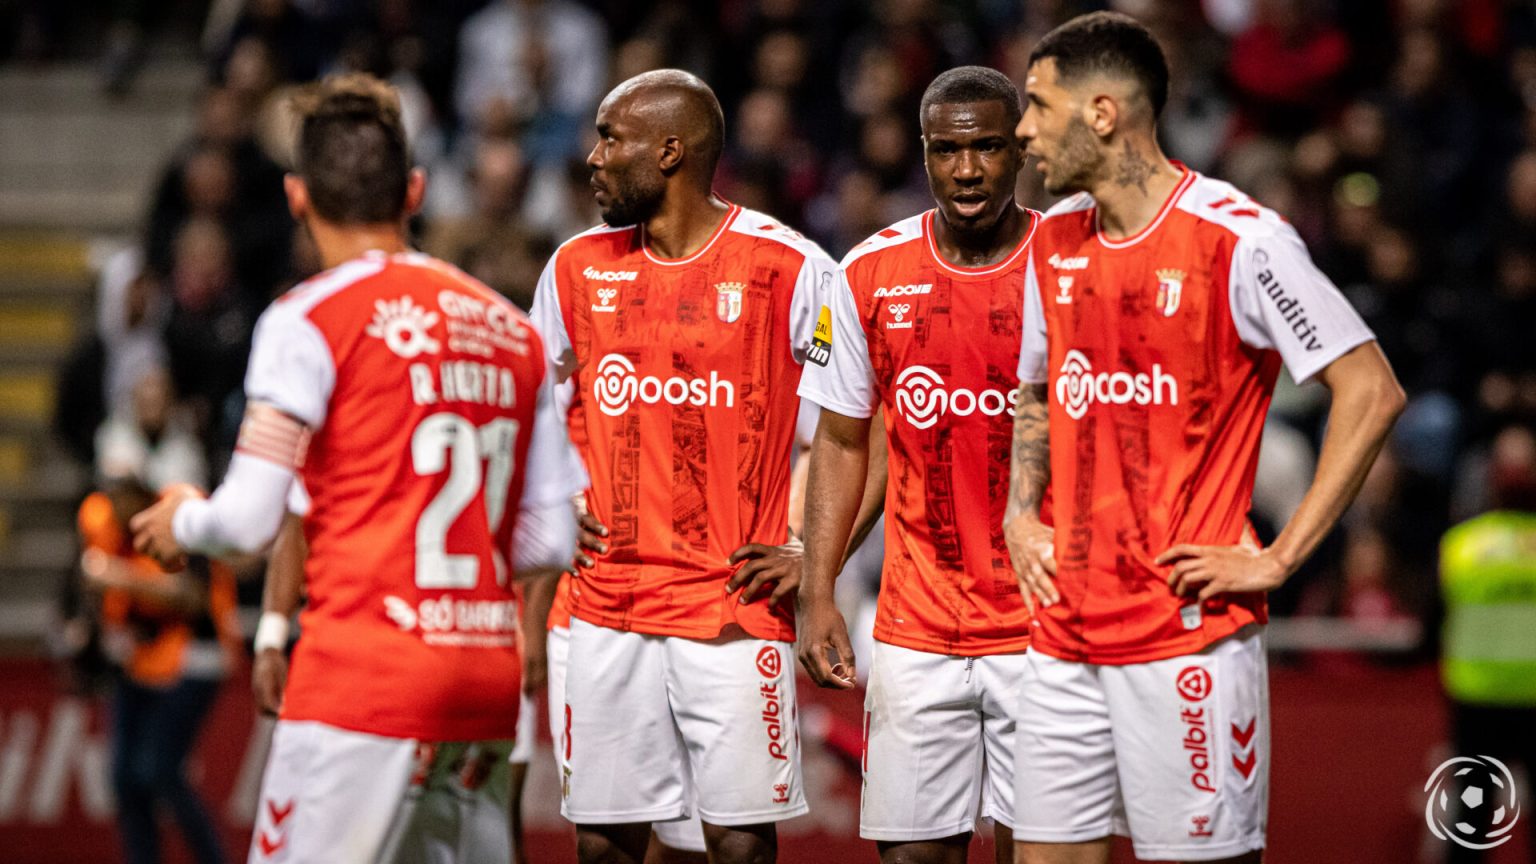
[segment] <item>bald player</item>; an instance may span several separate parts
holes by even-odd
[[[604,99],[597,116],[598,142],[588,159],[595,197],[607,223],[577,236],[557,250],[539,282],[533,309],[570,398],[569,428],[592,476],[585,502],[604,539],[569,585],[570,643],[561,744],[565,815],[576,824],[582,862],[640,862],[653,824],[674,823],[698,812],[711,862],[763,862],[776,860],[776,822],[804,813],[791,655],[801,547],[787,532],[790,466],[802,362],[826,363],[830,325],[816,317],[837,267],[819,247],[770,217],[732,204],[711,193],[723,141],[724,118],[712,91],[694,75],[664,69],[625,81]]]

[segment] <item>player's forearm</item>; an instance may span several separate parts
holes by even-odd
[[[307,545],[302,529],[302,518],[289,512],[284,518],[270,555],[263,588],[262,612],[271,612],[290,617],[297,612],[303,596],[304,563],[307,557]]]
[[[546,626],[556,593],[559,577],[559,572],[552,575],[528,580],[523,583],[523,606],[521,620],[526,647],[531,651],[536,650],[542,652],[546,639]]]
[[[217,556],[233,553],[254,554],[263,549],[276,535],[286,511],[286,497],[294,476],[293,471],[261,458],[236,451],[224,481],[210,498],[185,501],[176,511],[172,525],[177,543],[187,551]]]
[[[871,419],[868,440],[868,458],[863,493],[854,522],[852,533],[844,552],[843,560],[844,564],[865,541],[884,510],[888,483],[888,452],[882,415],[878,413]]]
[[[1269,550],[1289,576],[1310,556],[1335,525],[1356,496],[1406,401],[1402,390],[1376,344],[1372,341],[1353,350],[1323,371],[1320,376],[1333,392],[1326,432],[1313,483],[1295,513]]]
[[[1010,463],[1010,483],[1005,518],[1009,520],[1021,515],[1038,515],[1045,491],[1050,482],[1050,460],[1048,426],[1048,410],[1045,384],[1020,384],[1019,396],[1015,412]]]
[[[842,423],[828,423],[829,412],[824,412],[810,451],[810,469],[806,501],[806,532],[803,576],[799,591],[802,599],[808,601],[831,601],[835,583],[860,505],[869,458],[867,431],[859,428],[855,434],[838,434],[833,425],[857,427],[868,422],[841,417]]]

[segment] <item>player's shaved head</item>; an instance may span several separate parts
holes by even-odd
[[[597,116],[598,143],[587,161],[593,172],[592,184],[605,221],[611,225],[630,225],[645,221],[658,211],[670,185],[689,188],[691,192],[709,195],[724,143],[724,115],[712,89],[696,76],[680,70],[670,69],[642,73],[618,85],[600,104]]]
[[[659,138],[675,137],[682,141],[694,171],[711,180],[723,150],[725,128],[723,111],[713,90],[696,75],[677,69],[662,69],[642,73],[623,82],[613,89],[603,101],[603,107],[622,107],[643,127],[643,131]]]

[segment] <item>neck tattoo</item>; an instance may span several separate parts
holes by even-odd
[[[1124,144],[1116,175],[1113,182],[1124,189],[1136,185],[1144,195],[1148,192],[1147,182],[1155,172],[1151,163],[1132,147],[1128,139]]]

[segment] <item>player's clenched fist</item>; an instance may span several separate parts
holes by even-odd
[[[1052,579],[1057,571],[1054,553],[1054,529],[1042,523],[1035,513],[1009,515],[1004,522],[1004,532],[1014,571],[1019,580],[1021,591],[1032,612],[1036,608],[1037,600],[1040,606],[1047,607],[1061,599]]]
[[[845,620],[831,599],[809,599],[801,594],[797,606],[797,631],[796,650],[799,661],[813,680],[822,688],[853,689],[857,681],[855,661]]]
[[[257,651],[253,662],[252,679],[252,688],[257,707],[260,712],[274,717],[279,714],[288,671],[288,662],[282,650],[270,648]]]
[[[150,556],[167,568],[179,569],[186,552],[175,538],[172,525],[174,514],[185,500],[205,498],[204,492],[189,484],[174,484],[166,489],[155,504],[133,517],[129,524],[134,536],[134,548],[139,552]]]

